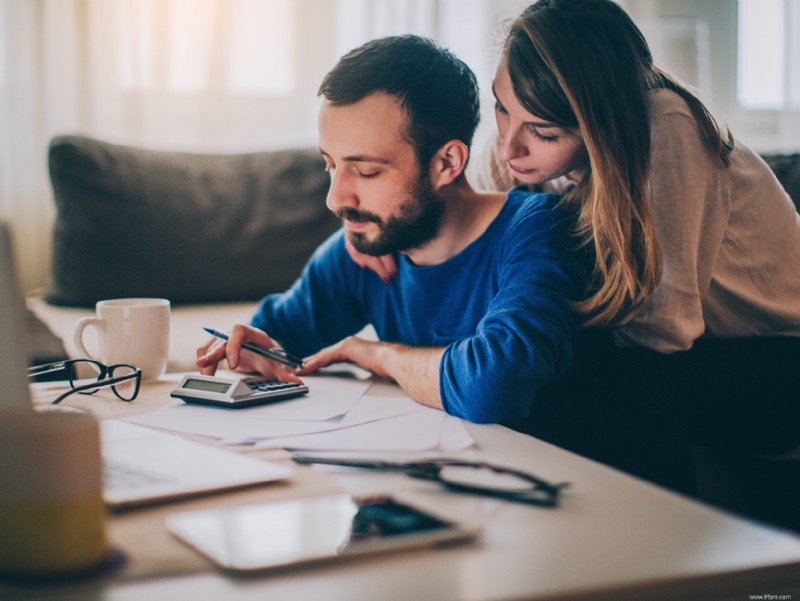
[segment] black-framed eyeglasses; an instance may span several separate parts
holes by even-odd
[[[298,463],[335,465],[385,471],[401,472],[411,477],[436,481],[451,490],[494,497],[548,507],[556,507],[559,501],[561,492],[569,483],[552,484],[532,474],[483,462],[476,462],[444,458],[410,462],[393,462],[294,455],[292,459]]]
[[[140,368],[130,364],[122,364],[107,365],[91,359],[76,359],[55,362],[28,368],[28,377],[35,377],[61,370],[65,371],[71,389],[53,400],[50,404],[58,404],[69,395],[76,393],[87,395],[95,394],[100,388],[110,387],[115,396],[121,400],[128,402],[133,401],[138,395],[141,383],[142,372]],[[95,381],[85,382],[90,379]]]

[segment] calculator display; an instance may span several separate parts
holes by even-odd
[[[189,379],[184,382],[182,387],[186,389],[217,393],[224,393],[231,387],[230,383],[217,382],[195,379]]]

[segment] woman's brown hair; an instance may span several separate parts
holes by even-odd
[[[657,287],[662,271],[661,253],[652,218],[647,183],[650,166],[650,133],[649,90],[664,88],[677,92],[689,105],[706,140],[726,166],[734,143],[729,134],[725,138],[702,102],[676,80],[654,66],[646,39],[627,14],[612,0],[540,0],[526,9],[512,24],[503,46],[503,56],[517,99],[530,113],[561,127],[581,130],[589,160],[582,180],[564,196],[564,202],[575,206],[578,213],[578,234],[595,256],[594,274],[585,299],[575,304],[588,325],[618,326],[632,319]]]

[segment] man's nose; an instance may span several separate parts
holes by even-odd
[[[331,172],[331,179],[326,201],[326,205],[330,211],[335,213],[344,208],[357,206],[358,202],[357,197],[345,174],[335,172]]]

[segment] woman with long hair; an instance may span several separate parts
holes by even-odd
[[[644,36],[623,9],[611,0],[540,0],[530,6],[510,25],[493,85],[498,132],[493,171],[503,183],[557,186],[563,193],[563,205],[573,208],[577,218],[576,242],[586,250],[594,269],[583,299],[574,306],[584,318],[584,333],[571,371],[538,396],[532,418],[520,429],[678,490],[694,492],[692,449],[698,445],[738,453],[783,453],[800,445],[800,384],[794,375],[800,352],[800,219],[792,202],[763,160],[721,128],[702,102],[688,88],[656,66]],[[386,275],[386,258],[368,264]]]

